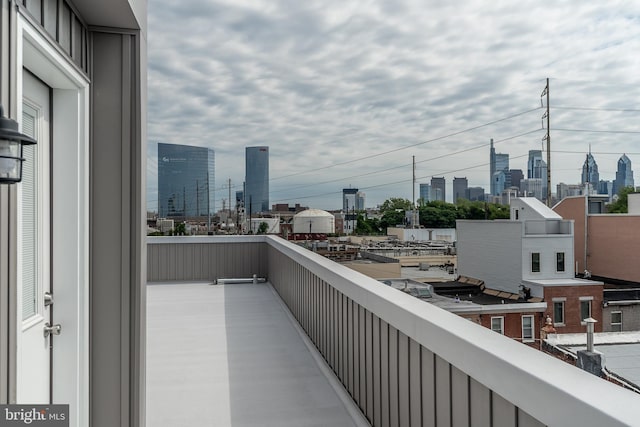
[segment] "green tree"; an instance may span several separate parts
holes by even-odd
[[[358,214],[356,226],[355,233],[361,235],[369,235],[380,234],[381,231],[380,226],[380,221],[375,218],[369,218],[362,214]]]
[[[620,189],[617,200],[612,203],[608,205],[608,213],[628,213],[628,195],[635,192],[634,187],[628,186]]]
[[[267,231],[269,226],[268,225],[266,222],[261,222],[259,225],[257,232],[257,234],[266,234]]]
[[[392,211],[403,210],[401,211],[412,210],[412,202],[406,199],[402,198],[392,198],[385,200],[378,210],[383,214]]]
[[[186,227],[185,223],[180,223],[176,225],[174,231],[174,235],[178,236],[180,235],[184,236],[186,233]]]
[[[381,205],[379,210],[382,215],[380,222],[380,226],[383,230],[389,227],[394,227],[405,223],[405,211],[412,209],[412,204],[409,200],[401,198],[389,198]]]

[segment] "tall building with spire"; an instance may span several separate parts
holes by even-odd
[[[491,138],[490,147],[490,193],[495,196],[500,195],[502,191],[506,188],[506,183],[510,182],[509,163],[509,154],[496,153],[493,142]]]
[[[582,177],[581,182],[583,185],[589,182],[592,189],[597,189],[599,182],[599,176],[598,167],[596,162],[590,150],[589,150],[582,168]]]
[[[617,168],[616,177],[613,184],[613,195],[618,194],[621,189],[625,187],[634,187],[634,183],[633,172],[631,165],[631,160],[624,153],[618,161]]]
[[[541,196],[540,200],[546,200],[547,194],[547,164],[543,159],[541,150],[530,150],[529,153],[527,167],[527,179],[541,179],[542,181]]]

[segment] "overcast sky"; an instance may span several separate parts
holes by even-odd
[[[431,176],[446,176],[449,202],[453,177],[468,177],[469,186],[482,186],[489,192],[489,139],[495,139],[497,152],[510,153],[510,168],[526,170],[527,151],[543,148],[541,93],[550,77],[552,187],[560,182],[579,183],[582,164],[590,145],[603,180],[614,180],[618,158],[625,152],[633,163],[637,185],[640,176],[640,2],[620,1],[592,2],[582,0],[557,2],[526,1],[481,1],[218,0],[200,0],[186,3],[173,0],[149,0],[148,67],[148,208],[157,209],[157,142],[205,146],[216,150],[216,210],[228,196],[227,179],[231,179],[233,193],[244,181],[244,147],[267,144],[270,148],[270,203],[296,203],[322,209],[340,209],[342,188],[354,187],[366,192],[366,207],[373,207],[390,197],[412,198],[412,156],[416,156],[416,182],[429,182]]]

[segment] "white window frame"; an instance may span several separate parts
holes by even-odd
[[[493,331],[501,334],[504,335],[504,316],[492,316],[491,319],[490,329]],[[500,326],[499,330],[495,329],[494,326],[494,319],[499,320],[500,324]]]
[[[555,255],[555,269],[557,273],[562,273],[566,272],[566,252],[562,251],[563,252],[556,252]],[[559,270],[558,267],[558,255],[561,254],[563,255],[563,261],[562,270]]]
[[[530,272],[534,274],[539,273],[541,273],[542,269],[541,254],[540,252],[531,252],[530,257]],[[536,253],[538,257],[538,271],[534,271],[534,267],[533,269],[534,264],[533,257]]]
[[[552,301],[553,305],[552,316],[553,318],[554,326],[565,326],[566,319],[565,306],[566,302],[566,298],[564,297],[560,297],[558,298],[553,298]],[[557,322],[556,319],[556,315],[555,304],[558,304],[562,304],[562,322]]]
[[[522,341],[523,342],[534,342],[535,340],[535,319],[533,315],[522,315],[521,319]],[[524,319],[527,318],[531,319],[531,323],[529,328],[530,330],[530,337],[525,337],[525,330]]]
[[[580,305],[579,310],[579,315],[581,319],[580,320],[581,325],[586,325],[586,323],[582,317],[582,305],[584,302],[588,302],[589,309],[589,313],[588,317],[592,317],[592,313],[593,305],[592,300],[593,302],[593,296],[584,296],[579,298]]]
[[[611,311],[610,317],[611,331],[614,332],[621,332],[623,329],[623,313],[621,310]],[[620,318],[620,322],[614,322],[613,319],[613,315],[615,314],[619,314]],[[614,329],[615,326],[619,326],[619,331],[618,328]]]

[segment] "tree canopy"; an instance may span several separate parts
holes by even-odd
[[[635,192],[634,187],[628,186],[620,189],[617,200],[612,203],[608,206],[608,213],[628,213],[628,195]]]
[[[457,204],[448,203],[441,201],[434,201],[423,203],[418,207],[420,221],[420,225],[429,228],[455,228],[455,221],[458,219],[477,220],[483,220],[508,219],[510,214],[509,206],[482,202],[478,201],[471,201],[460,199]],[[381,205],[380,210],[382,217],[379,223],[381,229],[403,224],[405,223],[405,212],[411,209],[412,205],[410,201],[402,198],[390,198]]]

